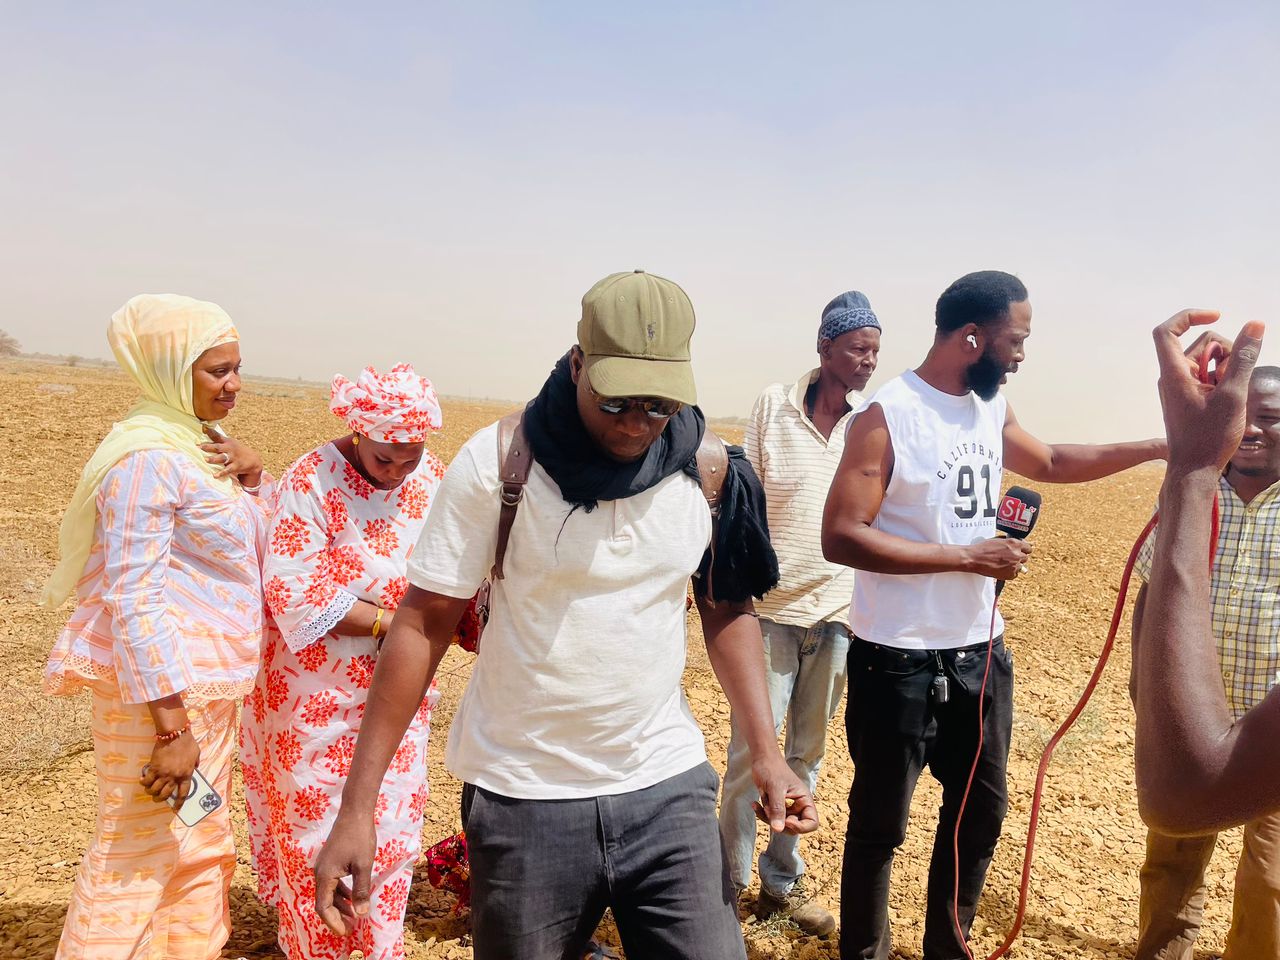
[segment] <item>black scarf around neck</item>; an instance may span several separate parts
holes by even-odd
[[[576,388],[570,370],[570,353],[566,353],[558,362],[538,395],[526,408],[524,427],[534,458],[558,485],[565,501],[590,513],[600,500],[623,499],[643,492],[692,464],[705,429],[705,417],[697,407],[685,406],[668,421],[666,428],[640,460],[629,463],[615,462],[600,452],[585,429],[577,407]]]
[[[527,405],[522,423],[535,461],[547,472],[569,504],[590,513],[601,500],[623,499],[643,492],[680,471],[698,481],[696,454],[706,429],[704,413],[694,405],[681,408],[642,459],[631,463],[617,463],[600,452],[586,431],[577,408],[576,387],[570,371],[570,351],[559,360],[536,398]],[[695,588],[702,591],[710,580],[716,600],[739,602],[762,596],[778,582],[778,561],[769,540],[764,491],[740,447],[729,446],[729,466],[720,497],[721,506],[714,547],[703,558]]]

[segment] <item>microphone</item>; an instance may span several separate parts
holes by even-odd
[[[1001,500],[996,519],[997,532],[1001,535],[1017,539],[1024,539],[1029,536],[1039,518],[1042,499],[1040,494],[1024,487],[1015,485],[1009,488]],[[996,592],[997,598],[1008,581],[1001,580],[996,582]]]

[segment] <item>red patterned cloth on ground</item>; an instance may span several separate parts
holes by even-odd
[[[428,879],[432,886],[446,891],[458,898],[454,913],[467,909],[470,901],[470,873],[465,832],[460,832],[437,843],[427,850],[425,855],[428,871]]]
[[[485,626],[477,609],[477,597],[472,597],[459,620],[454,633],[453,641],[466,651],[477,654],[481,632]]]

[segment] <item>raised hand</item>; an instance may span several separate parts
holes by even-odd
[[[226,477],[235,477],[243,486],[256,487],[261,481],[263,465],[260,455],[249,445],[230,437],[205,424],[203,428],[210,441],[199,446],[207,454],[206,461],[219,467],[216,476],[220,479]]]
[[[1220,317],[1216,311],[1184,310],[1158,326],[1153,333],[1160,370],[1159,388],[1169,446],[1170,472],[1222,471],[1238,448],[1245,426],[1245,409],[1250,377],[1258,359],[1265,328],[1259,321],[1246,323],[1229,349],[1222,348],[1220,338],[1215,341],[1217,366],[1213,376],[1205,377],[1201,361],[1189,351],[1183,352],[1179,339],[1193,327],[1212,323]]]

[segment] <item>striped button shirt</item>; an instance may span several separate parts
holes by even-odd
[[[78,606],[54,645],[45,670],[45,692],[68,695],[85,686],[104,685],[126,703],[148,702],[181,692],[207,699],[235,699],[251,691],[257,672],[262,637],[263,597],[260,568],[267,526],[267,498],[240,493],[229,498],[213,486],[207,473],[185,454],[157,449],[130,453],[107,472],[98,494],[95,542],[78,585]]]
[[[843,452],[846,430],[853,415],[865,402],[861,395],[852,391],[847,398],[852,408],[835,426],[827,440],[804,412],[804,399],[809,386],[817,380],[819,371],[814,369],[789,388],[777,383],[765,388],[755,403],[745,437],[744,452],[764,484],[771,540],[779,560],[780,581],[755,607],[760,615],[778,623],[806,627],[829,620],[848,625],[853,583],[853,570],[824,560],[821,544],[821,522],[827,494]]]
[[[1280,678],[1280,483],[1273,484],[1247,504],[1242,502],[1224,476],[1219,484],[1220,529],[1214,561],[1210,595],[1212,623],[1228,704],[1237,719],[1263,699]],[[1153,535],[1141,549],[1135,569],[1144,581],[1149,580],[1155,539]]]

